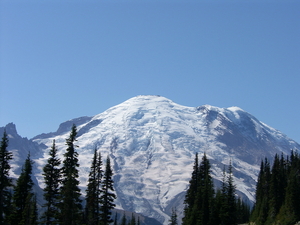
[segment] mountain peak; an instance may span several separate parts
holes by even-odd
[[[244,111],[244,110],[239,107],[235,106],[231,106],[233,107],[228,107],[227,109],[234,112],[241,111],[245,112]]]
[[[118,197],[116,203],[118,208],[143,214],[154,218],[167,225],[173,207],[176,205],[178,212],[182,211],[185,192],[189,182],[193,166],[194,156],[196,152],[200,154],[206,153],[211,162],[212,176],[217,184],[221,182],[223,169],[231,160],[233,167],[233,173],[236,187],[240,196],[250,201],[254,200],[255,186],[261,160],[266,157],[274,157],[275,153],[288,155],[291,149],[300,149],[300,145],[287,137],[283,134],[259,121],[253,116],[238,107],[220,108],[208,105],[204,105],[197,107],[189,107],[180,105],[162,96],[148,95],[141,95],[132,98],[101,113],[92,117],[84,117],[63,122],[57,131],[47,135],[36,136],[32,141],[39,144],[45,144],[48,148],[41,148],[42,157],[36,160],[42,169],[42,164],[45,160],[45,156],[55,138],[59,156],[63,157],[66,146],[65,141],[68,135],[70,127],[74,122],[78,129],[77,141],[80,167],[80,184],[84,187],[87,182],[88,173],[95,145],[100,150],[102,155],[110,155],[114,172],[115,188]],[[42,185],[43,181],[42,171],[36,171],[35,174]]]

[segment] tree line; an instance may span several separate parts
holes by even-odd
[[[280,224],[281,225],[293,225],[300,220],[300,155],[296,152],[292,151],[290,156],[285,158],[283,155],[280,156],[276,154],[274,158],[272,167],[271,169],[270,163],[267,158],[261,162],[260,171],[258,178],[256,190],[256,202],[251,217],[251,221],[258,225]]]
[[[109,156],[106,160],[105,171],[102,167],[102,155],[95,149],[88,180],[85,199],[86,204],[83,207],[79,184],[79,171],[78,156],[76,143],[77,127],[73,125],[69,136],[66,140],[67,146],[63,162],[59,159],[57,154],[58,150],[54,140],[51,148],[49,152],[49,157],[46,164],[43,168],[43,173],[45,185],[43,194],[45,202],[42,215],[39,218],[36,196],[33,191],[32,170],[33,161],[30,158],[30,153],[27,157],[15,185],[9,175],[10,166],[9,162],[13,157],[12,153],[7,150],[8,144],[8,140],[7,133],[4,131],[0,149],[0,225],[35,225],[39,224],[48,225],[76,225],[80,224],[85,225],[107,225],[113,223],[112,214],[112,210],[115,206],[114,201],[116,198],[113,185],[114,183],[112,178],[113,174]]]
[[[210,168],[211,168],[210,163],[205,153],[204,154],[200,163],[198,159],[198,153],[196,153],[193,169],[192,176],[189,183],[189,187],[186,194],[184,203],[185,205],[182,225],[214,225],[218,224],[225,225],[233,225],[249,221],[250,211],[250,207],[239,198],[236,197],[235,192],[235,186],[233,182],[232,170],[232,166],[230,163],[227,173],[224,168],[221,188],[215,190]],[[176,219],[172,224],[172,220],[171,225],[177,224]]]

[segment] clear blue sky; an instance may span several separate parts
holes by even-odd
[[[20,135],[30,138],[38,134],[55,131],[61,122],[81,116],[93,116],[136,95],[145,94],[155,94],[164,96],[180,104],[188,106],[199,106],[205,104],[221,107],[239,106],[267,124],[283,132],[300,143],[300,1],[286,0],[206,0],[84,0],[58,1],[40,0],[32,1],[0,0],[0,127],[14,121]]]

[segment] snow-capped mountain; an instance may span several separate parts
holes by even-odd
[[[237,107],[221,108],[205,105],[198,107],[188,107],[177,104],[166,98],[159,96],[137,96],[92,117],[83,117],[71,120],[61,124],[56,132],[36,136],[32,141],[39,151],[34,158],[37,167],[35,171],[39,184],[43,187],[43,179],[41,172],[54,138],[62,156],[66,148],[65,141],[69,134],[73,123],[77,125],[78,133],[77,141],[80,167],[80,178],[81,186],[85,187],[95,146],[100,150],[104,160],[108,154],[112,160],[117,198],[117,207],[129,211],[133,211],[156,219],[162,223],[167,225],[172,207],[176,206],[178,212],[182,211],[184,198],[192,170],[195,155],[198,151],[200,159],[205,151],[212,165],[212,174],[217,184],[221,180],[223,168],[231,162],[234,168],[233,175],[239,195],[250,201],[254,200],[256,180],[261,160],[265,157],[273,158],[276,153],[290,154],[291,149],[300,149],[300,145],[280,132],[261,122],[250,114]]]

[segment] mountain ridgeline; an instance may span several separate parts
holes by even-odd
[[[95,146],[103,156],[109,155],[114,174],[113,178],[115,191],[117,198],[114,202],[117,208],[141,214],[153,218],[163,224],[168,224],[172,209],[176,208],[179,220],[183,217],[185,195],[188,188],[192,173],[195,153],[201,155],[205,153],[210,162],[212,179],[216,187],[221,187],[224,169],[231,165],[233,182],[236,187],[236,193],[246,202],[252,205],[255,200],[256,183],[260,168],[261,160],[265,158],[273,159],[275,154],[287,156],[294,150],[300,150],[300,145],[277,130],[263,123],[250,114],[237,107],[221,108],[205,105],[198,107],[188,107],[177,104],[166,98],[159,96],[137,96],[92,117],[82,117],[62,123],[56,132],[41,134],[29,140],[18,135],[14,124],[9,124],[5,127],[9,140],[8,149],[13,152],[12,169],[11,175],[15,178],[19,176],[23,164],[29,151],[34,162],[33,167],[34,182],[44,188],[42,170],[43,166],[47,163],[48,153],[55,139],[58,157],[63,160],[66,147],[65,143],[73,124],[77,127],[77,147],[78,157],[79,187],[86,188]],[[1,127],[1,134],[5,128]]]

